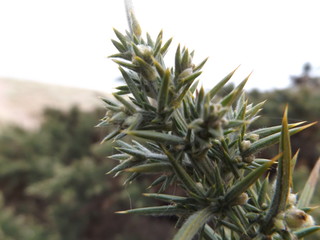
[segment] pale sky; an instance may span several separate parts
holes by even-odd
[[[310,62],[316,73],[320,74],[320,35],[319,31],[320,19],[320,2],[316,0],[267,0],[227,0],[223,1],[213,0],[163,0],[159,1],[147,0],[133,0],[137,17],[144,32],[148,32],[155,37],[162,28],[165,39],[174,38],[167,60],[172,63],[172,55],[178,43],[186,46],[191,50],[195,50],[195,63],[199,63],[205,56],[209,59],[200,78],[207,89],[239,65],[242,65],[233,80],[237,84],[253,70],[253,74],[247,85],[247,89],[255,88],[264,89],[281,88],[289,86],[289,75],[300,75],[304,62]],[[123,0],[0,0],[0,78],[6,77],[24,80],[38,81],[107,91],[111,91],[116,85],[113,80],[119,76],[117,66],[107,56],[117,52],[109,39],[114,38],[113,27],[123,32],[128,29],[126,19]]]

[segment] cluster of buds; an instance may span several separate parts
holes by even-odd
[[[288,230],[288,228],[293,230],[310,227],[315,225],[315,222],[312,216],[296,206],[297,202],[297,194],[295,194],[291,192],[288,196],[287,205],[287,209],[279,214],[278,215],[275,220],[275,226],[277,230]]]
[[[222,136],[223,134],[223,128],[228,125],[228,121],[229,122],[225,116],[227,109],[221,106],[221,104],[217,103],[208,102],[208,104],[204,105],[204,107],[200,109],[199,117],[189,124],[189,129],[193,129],[194,133],[201,139],[205,140],[211,138],[218,138]]]
[[[246,163],[250,163],[249,164],[255,160],[255,156],[252,154],[248,155],[244,155],[243,153],[250,148],[252,143],[260,139],[258,134],[249,134],[245,136],[245,140],[244,140],[240,143],[240,147],[239,147],[241,155],[241,160]]]

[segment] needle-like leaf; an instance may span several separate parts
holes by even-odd
[[[184,215],[189,213],[191,212],[187,210],[179,207],[177,206],[167,205],[169,206],[163,206],[151,207],[132,209],[123,211],[119,211],[115,213],[122,214],[136,214],[143,215],[162,216],[167,216]]]
[[[187,197],[183,197],[174,195],[163,194],[153,193],[144,193],[143,195],[147,197],[150,197],[159,200],[167,202],[181,203],[185,203],[191,200],[191,201],[193,200]]]
[[[281,134],[282,133],[278,132],[277,133],[270,135],[266,137],[262,138],[255,142],[251,144],[251,145],[248,149],[243,152],[243,155],[247,156],[265,148],[274,144],[278,143],[280,139]],[[300,127],[296,127],[289,130],[289,132],[290,136],[291,136],[309,127],[310,127],[317,123],[315,122]]]
[[[238,98],[241,94],[244,87],[248,80],[251,75],[250,73],[233,91],[221,100],[221,105],[224,106],[231,106]]]
[[[158,107],[157,109],[158,113],[161,113],[167,105],[169,89],[169,86],[171,74],[169,69],[168,68],[165,72],[164,76],[162,80],[160,90],[158,96]]]
[[[123,171],[129,172],[146,173],[159,173],[172,172],[172,169],[171,164],[167,163],[147,163],[149,164],[144,164],[136,166],[129,168],[127,168]]]
[[[259,135],[260,138],[264,138],[264,137],[272,135],[272,134],[281,132],[282,126],[283,125],[277,125],[279,126],[274,126],[270,127],[262,128],[252,131],[251,134],[255,134]],[[291,124],[288,124],[288,128],[291,129],[295,127],[299,126],[305,123],[305,121],[300,122]]]
[[[195,194],[200,198],[204,196],[204,192],[203,191],[194,181],[186,171],[183,167],[179,161],[181,159],[175,159],[162,145],[163,150],[166,154],[177,176],[186,189],[191,193]]]
[[[160,52],[162,55],[165,55],[172,41],[172,38],[171,38],[161,47]]]
[[[127,48],[127,43],[128,39],[120,32],[116,29],[114,28],[113,30],[117,37],[120,41],[125,49]]]
[[[210,99],[211,100],[217,93],[220,89],[222,89],[231,78],[235,72],[239,67],[239,65],[237,68],[230,73],[224,78],[207,93],[206,97]]]
[[[214,216],[210,207],[207,207],[192,214],[183,225],[182,227],[175,236],[173,240],[192,240],[193,238],[204,225]]]
[[[184,144],[185,142],[186,141],[182,138],[175,135],[174,135],[163,133],[153,131],[145,130],[138,130],[134,131],[127,131],[126,134],[150,140],[167,144]]]
[[[301,194],[298,202],[297,207],[300,208],[308,207],[310,203],[312,197],[316,188],[316,185],[318,181],[320,168],[320,158],[319,158],[316,163],[305,185]]]
[[[121,66],[131,70],[136,71],[134,72],[138,71],[138,66],[135,65],[128,61],[124,61],[113,59],[114,62]]]
[[[294,232],[294,233],[298,239],[299,239],[303,238],[320,230],[320,226],[313,226],[311,227],[305,228]]]
[[[272,200],[270,204],[270,207],[264,220],[263,232],[268,233],[273,226],[273,219],[281,212],[285,210],[287,203],[288,195],[289,195],[292,177],[291,168],[291,158],[292,160],[291,154],[290,135],[288,126],[287,113],[287,108],[286,106],[282,122],[282,127],[280,139],[280,147],[279,151],[283,154],[282,155],[278,162],[278,169],[276,181],[275,189]]]

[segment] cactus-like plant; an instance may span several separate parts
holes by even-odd
[[[282,125],[250,131],[248,126],[256,120],[264,102],[255,105],[247,102],[243,89],[249,77],[246,78],[226,96],[221,97],[217,94],[233,76],[235,69],[206,93],[202,87],[198,88],[198,78],[206,60],[197,65],[192,62],[194,52],[178,45],[175,55],[174,67],[165,66],[164,58],[172,39],[164,42],[162,31],[154,41],[147,33],[146,40],[141,35],[141,30],[131,7],[127,5],[130,32],[123,34],[114,29],[118,40],[111,40],[119,52],[111,57],[117,64],[125,82],[113,95],[115,99],[103,99],[106,105],[107,111],[99,126],[114,126],[114,131],[105,137],[104,141],[116,141],[118,153],[111,156],[120,163],[108,173],[113,174],[124,172],[131,173],[126,182],[131,182],[140,175],[150,173],[157,174],[158,178],[149,187],[158,187],[159,193],[146,193],[144,196],[164,201],[166,205],[127,210],[117,213],[126,213],[152,215],[174,215],[178,217],[179,230],[175,236],[175,240],[201,239],[220,240],[247,239],[299,239],[318,230],[320,226],[315,226],[312,217],[308,214],[311,188],[309,184],[305,194],[298,199],[292,191],[292,174],[297,157],[291,155],[290,136],[312,125],[301,122],[289,124],[287,120],[287,108],[284,112]],[[254,157],[260,150],[279,142],[279,154],[272,159],[263,159]],[[179,196],[160,193],[173,184],[177,185],[183,193]],[[272,165],[278,166],[274,182],[270,181],[267,172]],[[128,134],[133,140],[129,142],[120,140]]]

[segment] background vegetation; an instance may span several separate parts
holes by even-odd
[[[248,93],[253,102],[267,100],[264,106],[262,113],[263,117],[256,121],[253,127],[257,128],[270,125],[280,124],[281,119],[277,116],[281,116],[284,107],[288,102],[289,108],[288,117],[290,122],[307,121],[309,122],[320,121],[320,88],[313,88],[306,86],[296,87],[291,89],[279,90],[264,92],[260,92],[255,90]],[[320,125],[316,123],[316,125],[304,131],[297,135],[292,137],[292,146],[294,152],[300,149],[299,160],[298,164],[302,165],[306,165],[311,168],[320,155]]]
[[[29,132],[18,127],[9,127],[3,131],[0,137],[0,240],[98,240],[113,239],[117,240],[128,239],[147,239],[150,234],[156,234],[155,239],[165,239],[172,231],[171,223],[162,219],[141,219],[123,217],[114,214],[115,211],[130,207],[131,201],[135,207],[144,204],[135,200],[142,190],[136,189],[147,186],[142,179],[139,185],[132,185],[123,192],[122,179],[109,177],[104,174],[113,167],[113,162],[105,157],[112,152],[111,144],[99,145],[104,133],[95,129],[94,126],[103,113],[99,110],[88,113],[81,113],[76,107],[67,112],[49,109],[44,112],[45,120],[38,130]],[[140,228],[141,225],[149,227]]]

